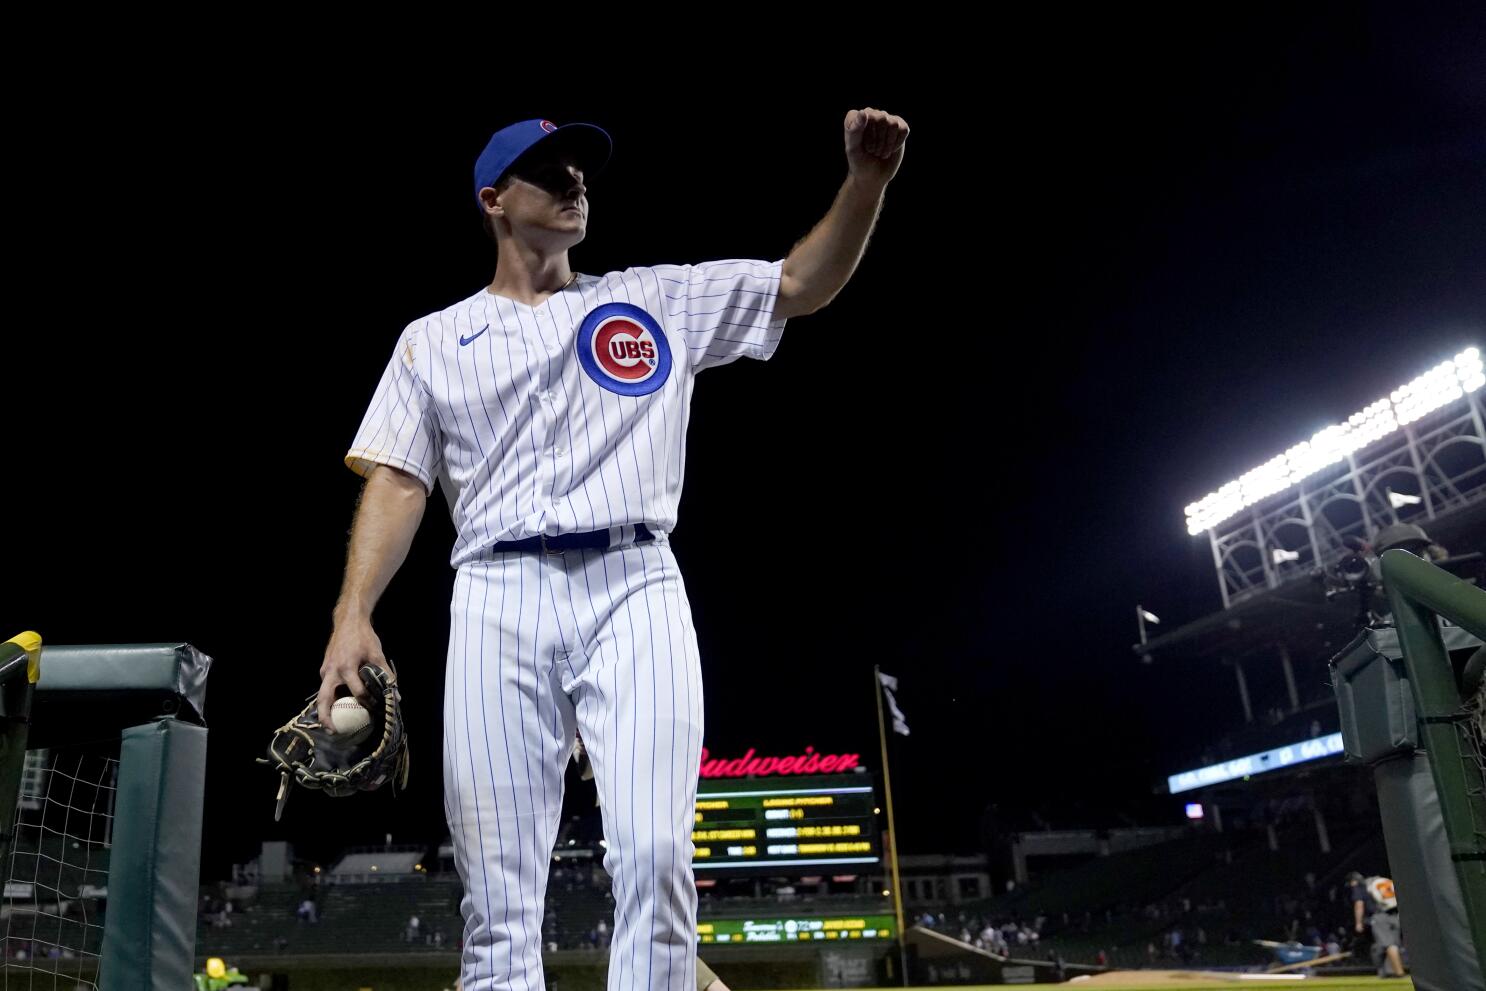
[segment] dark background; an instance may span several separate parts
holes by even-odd
[[[1212,11],[1201,22],[1157,14],[1009,16],[998,25],[825,42],[813,58],[764,47],[741,59],[576,58],[537,78],[495,46],[480,65],[429,55],[312,65],[292,43],[248,60],[193,53],[189,73],[139,59],[93,76],[83,94],[24,109],[29,183],[12,188],[12,213],[42,220],[19,247],[7,424],[16,477],[7,489],[10,553],[32,570],[7,576],[0,620],[58,643],[188,640],[215,657],[207,711],[212,728],[204,874],[210,880],[275,837],[316,858],[353,843],[442,839],[438,736],[452,533],[439,496],[376,621],[410,700],[413,789],[337,802],[301,794],[281,824],[271,822],[275,776],[251,764],[273,729],[315,688],[358,480],[340,462],[402,326],[488,282],[495,261],[469,197],[470,165],[493,129],[526,117],[598,122],[616,137],[612,168],[590,183],[591,234],[571,255],[581,272],[725,257],[781,258],[826,210],[844,174],[844,112],[868,104],[904,116],[914,129],[872,245],[853,282],[828,310],[793,322],[775,359],[706,372],[693,401],[687,486],[674,543],[688,582],[708,680],[707,744],[715,754],[857,751],[878,767],[871,666],[896,674],[913,737],[893,743],[902,850],[976,851],[990,822],[1079,825],[1175,819],[1180,804],[1151,790],[1193,746],[1240,718],[1228,678],[1131,655],[1137,601],[1174,627],[1220,605],[1206,540],[1185,534],[1183,506],[1471,344],[1486,345],[1486,36],[1474,8],[1305,4]]]

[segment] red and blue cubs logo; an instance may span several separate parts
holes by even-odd
[[[612,302],[602,305],[587,314],[580,325],[576,340],[577,356],[585,372],[601,387],[621,395],[642,396],[660,389],[668,379],[672,364],[672,356],[665,333],[653,317],[640,307],[627,303]]]
[[[545,119],[540,121],[540,126],[546,133],[551,133],[557,130],[557,126],[550,121]]]

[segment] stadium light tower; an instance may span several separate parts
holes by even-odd
[[[1347,538],[1366,539],[1380,526],[1402,522],[1428,521],[1486,497],[1486,414],[1481,399],[1486,373],[1479,347],[1469,347],[1363,407],[1344,421],[1326,427],[1185,507],[1188,534],[1208,534],[1225,609],[1253,594],[1333,564],[1346,554]]]

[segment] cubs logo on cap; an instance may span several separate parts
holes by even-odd
[[[576,337],[577,357],[586,374],[602,388],[621,395],[642,396],[660,389],[668,379],[672,364],[672,356],[666,335],[656,320],[642,308],[631,304],[614,302],[599,306],[584,317]]]

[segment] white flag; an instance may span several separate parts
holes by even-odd
[[[1419,505],[1422,501],[1422,497],[1408,494],[1395,492],[1390,489],[1387,493],[1390,504],[1392,508],[1397,509],[1412,505]]]
[[[1298,551],[1293,551],[1280,548],[1272,548],[1272,560],[1274,564],[1298,561],[1301,555]]]
[[[1156,615],[1142,608],[1140,611],[1141,615],[1145,621],[1155,624],[1159,624],[1161,621]]]
[[[879,672],[878,676],[888,703],[888,707],[892,717],[892,727],[895,732],[905,736],[910,736],[910,731],[906,723],[906,718],[897,703],[893,692],[898,688],[898,682],[895,677]]]

